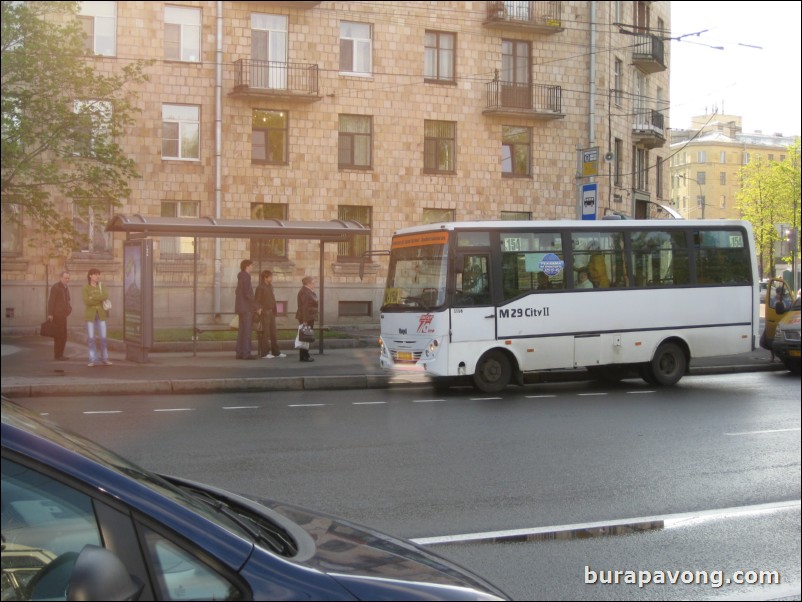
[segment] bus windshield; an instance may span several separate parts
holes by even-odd
[[[448,233],[444,232],[423,236],[417,235],[398,237],[393,240],[387,284],[382,310],[388,309],[418,311],[422,309],[427,311],[433,308],[444,304],[448,261],[448,253],[447,249]]]

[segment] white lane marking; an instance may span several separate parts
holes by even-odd
[[[641,391],[627,391],[627,394],[651,394],[657,392],[654,390],[645,390]]]
[[[455,543],[475,542],[485,540],[521,539],[530,536],[539,536],[564,532],[596,530],[608,531],[617,527],[632,526],[636,528],[651,525],[655,528],[676,528],[711,520],[754,514],[761,514],[791,510],[798,510],[802,505],[802,500],[770,503],[705,511],[611,520],[520,529],[462,534],[420,538],[410,539],[415,543],[422,545],[431,545]]]
[[[476,397],[472,397],[471,396],[470,401],[478,401],[495,400],[499,400],[504,399],[501,397],[484,397],[480,398]]]
[[[327,404],[320,403],[318,404],[291,404],[287,407],[321,407],[327,405]]]
[[[118,414],[122,413],[122,411],[116,410],[108,410],[106,411],[85,411],[82,413],[86,415],[91,414]]]
[[[223,406],[224,411],[225,410],[230,410],[249,409],[258,409],[261,407],[259,406]]]
[[[152,411],[157,412],[182,412],[193,411],[196,409],[194,408],[168,408],[164,409],[155,409]]]
[[[370,402],[352,402],[352,405],[376,405],[387,404],[387,402],[383,401],[372,401]]]
[[[540,395],[527,395],[524,397],[532,399],[539,398],[552,398],[557,396],[553,394],[544,394]]]
[[[444,399],[422,399],[420,400],[412,400],[412,403],[428,403],[441,402],[446,400]]]
[[[593,393],[579,393],[576,395],[581,396],[605,396],[609,394],[605,392],[595,392]]]
[[[742,436],[747,435],[766,434],[788,432],[799,432],[802,428],[802,427],[795,427],[797,428],[782,429],[766,430],[748,431],[744,432],[724,433],[725,435],[730,436]]]

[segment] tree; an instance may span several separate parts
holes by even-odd
[[[128,87],[148,80],[144,74],[145,62],[127,64],[109,76],[97,71],[85,48],[85,36],[77,20],[79,2],[18,2],[2,1],[2,204],[4,221],[25,226],[39,235],[28,241],[33,245],[46,241],[53,251],[64,255],[87,238],[74,227],[73,212],[93,210],[104,214],[130,195],[129,180],[139,176],[135,164],[116,142],[133,122],[138,110],[133,103],[135,94]]]
[[[742,186],[736,197],[736,203],[744,219],[752,223],[760,265],[761,275],[774,274],[774,265],[776,261],[774,254],[775,243],[781,239],[782,235],[777,229],[777,224],[799,224],[799,218],[794,216],[794,208],[799,201],[800,185],[799,140],[794,145],[788,148],[788,154],[783,162],[768,162],[759,156],[741,169]]]

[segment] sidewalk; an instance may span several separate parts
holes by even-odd
[[[316,342],[310,350],[314,363],[299,362],[298,351],[283,348],[288,357],[249,361],[235,360],[234,351],[199,344],[196,356],[191,350],[148,353],[148,363],[138,363],[126,360],[124,348],[116,345],[110,354],[113,366],[87,367],[87,347],[69,340],[66,351],[69,361],[52,361],[52,339],[39,336],[7,336],[2,338],[2,394],[11,397],[158,394],[184,394],[218,392],[376,388],[428,383],[425,376],[417,374],[389,375],[378,366],[378,348],[375,336],[367,332],[362,340],[326,340],[322,355]],[[769,351],[758,349],[745,354],[708,358],[691,361],[690,374],[714,374],[753,371],[785,370],[780,362],[771,362]],[[539,372],[535,382],[552,382],[589,379],[586,369]]]

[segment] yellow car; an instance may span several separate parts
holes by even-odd
[[[800,347],[800,315],[801,299],[797,296],[790,308],[782,313],[776,327],[775,334],[772,344],[772,351],[785,365],[793,373],[799,375],[801,366]]]
[[[761,346],[772,351],[773,355],[779,357],[790,371],[799,374],[800,370],[800,319],[799,300],[784,280],[780,279],[773,279],[768,282],[765,309],[765,329],[761,339]]]

